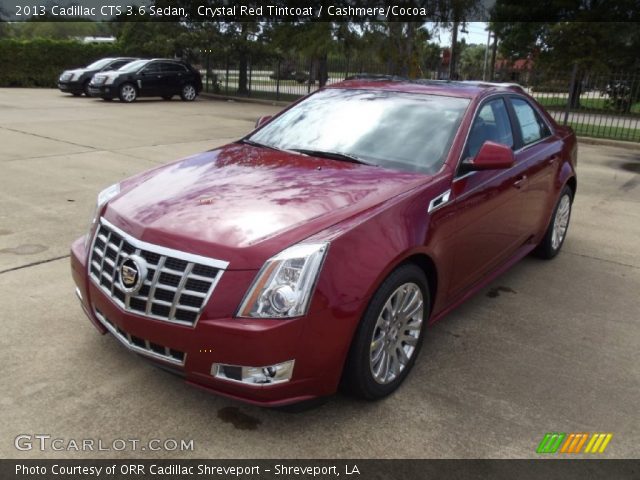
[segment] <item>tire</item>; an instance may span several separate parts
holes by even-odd
[[[343,386],[356,396],[368,400],[377,400],[394,392],[402,383],[413,366],[421,348],[426,323],[430,309],[430,298],[428,284],[425,274],[417,265],[408,264],[400,267],[390,274],[373,296],[364,314],[353,340],[343,375]],[[400,302],[400,310],[405,309],[409,315],[398,315],[398,307],[395,302]]]
[[[565,240],[569,224],[573,199],[573,193],[570,187],[565,185],[561,193],[558,201],[554,209],[552,217],[546,232],[542,240],[534,252],[536,256],[545,259],[552,259],[558,254]]]
[[[119,97],[120,101],[127,103],[131,103],[137,99],[137,89],[133,84],[129,83],[123,83],[119,88]]]
[[[89,92],[89,86],[90,80],[86,80],[83,85],[83,91],[85,96],[87,97],[91,97],[90,93]]]
[[[79,97],[83,94],[79,92],[75,92],[71,94],[75,97]]]
[[[185,84],[182,88],[180,94],[180,96],[183,101],[194,101],[198,94],[196,88],[191,84]]]
[[[164,95],[163,97],[162,95],[163,100],[168,101],[172,100],[173,96],[174,95]]]

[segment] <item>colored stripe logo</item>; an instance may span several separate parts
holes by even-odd
[[[545,434],[536,451],[538,454],[552,454],[556,453],[569,454],[588,453],[592,454],[603,453],[614,435],[611,433],[562,433],[553,432]]]

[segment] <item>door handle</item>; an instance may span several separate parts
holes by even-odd
[[[520,189],[525,185],[527,180],[527,176],[526,175],[522,175],[516,179],[513,185],[518,189]]]

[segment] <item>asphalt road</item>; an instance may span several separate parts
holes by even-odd
[[[97,191],[119,179],[177,158],[218,146],[250,130],[256,118],[278,109],[263,105],[201,100],[191,104],[148,100],[129,105],[66,96],[52,90],[0,89],[0,352],[0,458],[126,457],[265,458],[532,457],[545,432],[613,432],[605,457],[638,457],[640,441],[640,300],[640,151],[580,145],[578,193],[568,237],[562,253],[550,263],[529,257],[430,330],[417,365],[403,387],[393,396],[377,403],[364,403],[339,394],[318,408],[297,415],[248,406],[198,391],[125,350],[112,337],[99,335],[82,313],[75,299],[67,255],[70,242],[86,231]],[[16,451],[13,441],[18,434],[45,434],[66,439],[101,439],[110,446],[113,439],[193,439],[194,452],[109,451],[95,452]]]

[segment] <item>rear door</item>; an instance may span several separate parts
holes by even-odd
[[[447,296],[452,300],[461,294],[491,270],[512,255],[523,242],[524,234],[520,220],[522,205],[521,191],[526,185],[526,166],[517,162],[509,169],[468,172],[459,169],[452,184],[451,193],[458,224],[451,246],[454,250],[454,263]],[[502,96],[493,96],[483,102],[476,112],[462,158],[474,157],[486,140],[503,144],[515,149],[516,145],[511,120],[506,101]]]
[[[532,237],[545,228],[548,219],[551,195],[555,174],[560,165],[562,146],[561,140],[552,134],[551,129],[534,106],[524,97],[513,95],[508,97],[510,107],[514,123],[514,131],[518,147],[515,153],[516,162],[526,166],[527,185],[523,192],[522,214],[520,219],[527,236]]]
[[[181,90],[188,72],[185,66],[176,62],[166,62],[162,64],[167,77],[166,88],[166,94],[179,94]]]

